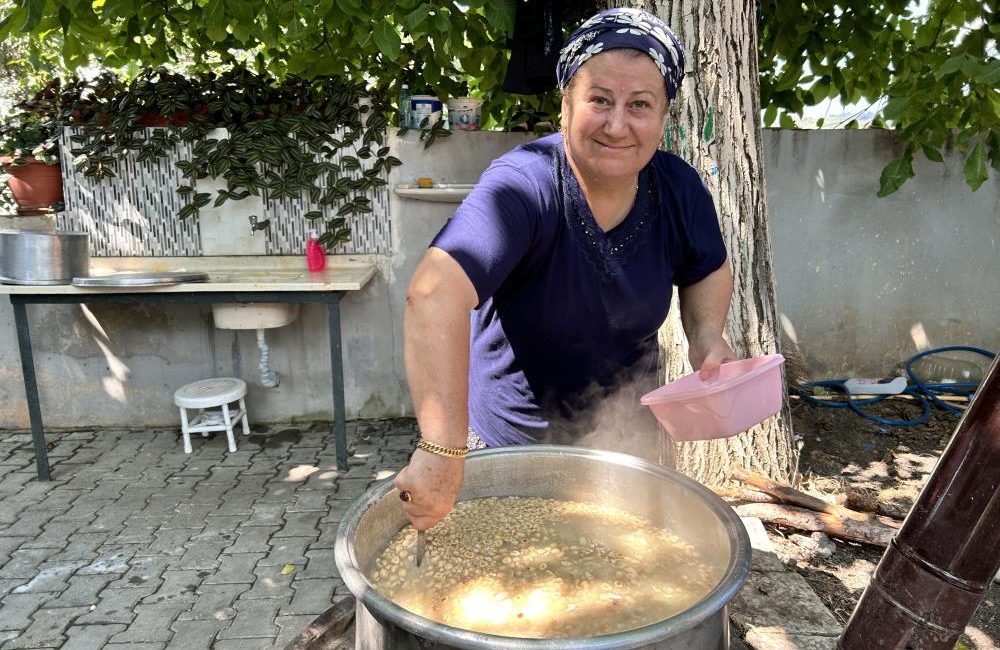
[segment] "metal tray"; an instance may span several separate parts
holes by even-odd
[[[172,272],[122,272],[99,276],[87,277],[75,277],[72,281],[73,285],[79,287],[144,287],[167,286],[187,282],[198,282],[208,280],[209,275],[205,272],[185,271],[176,271]]]

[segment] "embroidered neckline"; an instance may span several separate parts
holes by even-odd
[[[556,173],[562,196],[563,217],[572,233],[580,244],[588,260],[605,281],[610,281],[619,274],[628,258],[635,252],[652,222],[659,214],[659,201],[651,162],[640,171],[637,192],[632,206],[625,218],[607,233],[600,228],[585,199],[578,180],[569,165],[565,155],[564,143],[560,143],[556,163]]]

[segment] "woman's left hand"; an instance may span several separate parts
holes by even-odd
[[[699,379],[706,380],[717,372],[722,363],[737,359],[736,355],[720,334],[700,341],[689,341],[689,359],[693,367],[699,371]]]

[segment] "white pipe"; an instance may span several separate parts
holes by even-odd
[[[273,388],[279,385],[279,379],[276,373],[270,366],[269,353],[269,349],[265,339],[265,329],[257,329],[256,331],[259,354],[259,362],[258,367],[260,375],[261,384],[267,388]]]

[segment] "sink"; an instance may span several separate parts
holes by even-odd
[[[216,303],[212,305],[212,309],[215,326],[220,329],[251,330],[266,329],[279,327],[289,324],[297,318],[301,306],[297,303],[272,303],[264,302],[252,303]]]
[[[421,188],[412,184],[398,184],[394,189],[394,193],[401,197],[415,200],[450,203],[461,203],[473,188],[473,184],[442,183],[436,184],[429,188]]]

